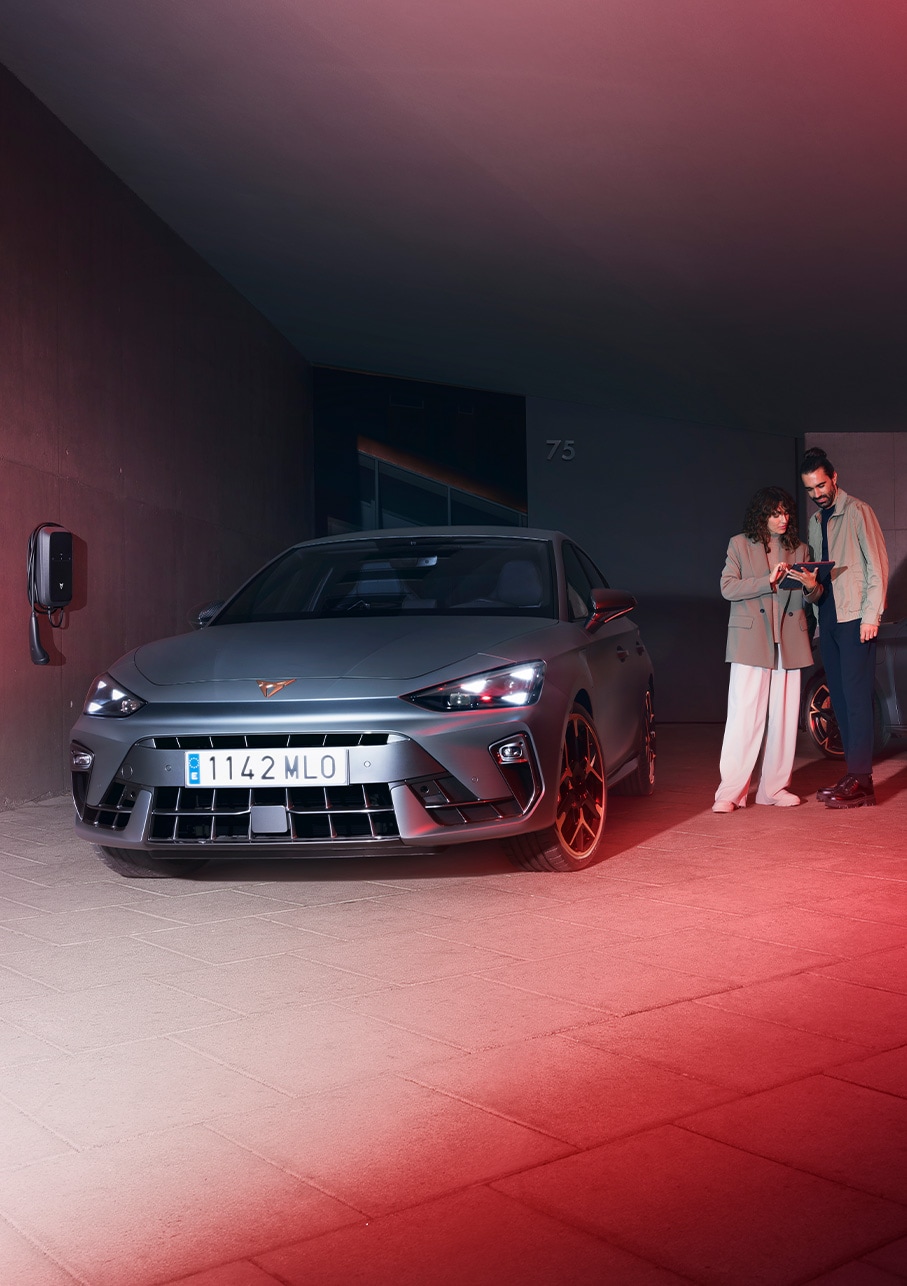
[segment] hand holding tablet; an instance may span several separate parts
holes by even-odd
[[[809,572],[819,576],[823,570],[830,570],[835,564],[834,560],[811,561],[799,562],[792,564],[788,572],[780,581],[778,585],[779,589],[795,590],[805,588],[800,580],[791,575],[792,572]]]

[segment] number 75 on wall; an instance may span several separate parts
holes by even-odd
[[[548,448],[547,460],[551,461],[555,459],[559,459],[565,461],[572,461],[575,457],[575,440],[571,439],[549,439],[545,441]]]

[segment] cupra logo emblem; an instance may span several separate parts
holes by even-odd
[[[258,685],[265,698],[269,698],[296,681],[295,679],[280,681],[266,681],[262,680],[258,681]]]

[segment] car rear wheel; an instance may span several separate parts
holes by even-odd
[[[813,677],[807,687],[802,704],[804,725],[810,739],[824,756],[834,759],[843,759],[844,752],[838,724],[832,706],[825,674],[820,672]],[[878,696],[873,696],[873,753],[877,755],[884,749],[890,739],[891,733],[884,723]]]
[[[138,851],[104,847],[98,847],[99,855],[106,866],[121,876],[128,878],[178,878],[194,873],[207,864],[207,859],[160,859]]]
[[[803,700],[804,722],[808,736],[819,751],[828,758],[837,759],[843,758],[844,752],[837,721],[832,706],[827,682],[824,673],[819,673],[810,680]]]
[[[613,788],[615,794],[638,796],[648,796],[653,793],[655,784],[656,740],[653,695],[651,689],[647,689],[644,702],[642,739],[638,754],[637,764],[633,772],[620,780]]]
[[[529,870],[572,872],[586,868],[601,859],[601,841],[606,819],[607,801],[604,760],[598,735],[587,711],[575,704],[568,718],[562,749],[558,787],[555,824],[543,831],[512,837],[505,845],[508,857],[516,865]]]

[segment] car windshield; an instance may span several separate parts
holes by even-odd
[[[225,606],[212,625],[364,615],[375,616],[408,615],[558,617],[551,542],[535,538],[415,537],[353,540],[331,545],[295,547],[262,571]]]

